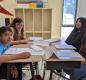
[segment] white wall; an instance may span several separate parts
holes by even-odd
[[[61,38],[61,33],[62,19],[62,10],[63,4],[63,0],[48,0],[49,6],[51,9],[52,7],[52,34],[51,32],[52,38]]]
[[[78,0],[78,6],[77,13],[77,17],[86,17],[86,0]]]

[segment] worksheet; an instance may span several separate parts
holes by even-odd
[[[28,48],[10,48],[3,54],[17,54],[25,52],[30,52],[32,56],[33,55],[44,55],[44,50],[37,51],[31,48],[32,49]]]

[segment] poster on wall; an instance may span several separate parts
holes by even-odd
[[[18,8],[45,8],[46,4],[48,4],[48,0],[17,0]]]
[[[48,2],[48,0],[17,0],[17,3],[23,2],[21,3],[25,2],[23,3],[28,2],[36,2],[40,1],[44,2]]]

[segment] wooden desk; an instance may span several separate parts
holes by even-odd
[[[65,69],[69,69],[80,68],[81,64],[82,61],[80,60],[72,60],[74,59],[66,60],[62,60],[58,58],[53,54],[53,56],[49,59],[45,60],[46,62],[46,67],[48,70],[52,70]]]
[[[69,69],[73,69],[73,68],[79,68],[81,64],[82,61],[85,61],[85,59],[79,55],[79,53],[77,53],[75,51],[72,50],[69,50],[69,51],[68,50],[57,50],[57,52],[56,55],[54,54],[50,58],[46,60],[46,59],[44,59],[46,62],[47,69],[52,70],[53,69],[53,70],[56,70],[56,69],[68,69],[69,68]],[[68,54],[67,58],[65,58],[65,54]],[[72,55],[69,55],[69,54],[78,54],[73,56]],[[61,54],[60,56],[59,54]],[[67,53],[66,53],[67,52]],[[56,55],[57,55],[57,56]],[[59,56],[58,55],[59,55]]]
[[[42,56],[31,56],[30,58],[24,59],[14,60],[6,62],[8,63],[22,63],[35,62],[40,62],[42,60]]]
[[[38,62],[42,60],[42,56],[40,55],[32,55],[31,57],[26,59],[22,59],[16,60],[8,61],[8,63],[18,63],[21,62],[19,63],[30,62]],[[18,44],[20,45],[15,45],[10,48],[28,48],[33,44]]]

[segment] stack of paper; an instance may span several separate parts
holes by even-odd
[[[60,59],[64,59],[64,60],[68,59],[72,59],[73,61],[73,59],[76,60],[74,59],[79,60],[83,60],[84,59],[79,53],[72,50],[58,50],[57,53],[54,54],[60,58]]]
[[[37,41],[33,43],[35,44],[33,45],[45,46],[49,46],[50,44],[50,42],[44,41]]]
[[[3,54],[17,54],[25,52],[30,52],[32,56],[33,55],[44,55],[44,50],[38,51],[37,51],[33,49],[27,48],[10,48]]]
[[[58,42],[60,40],[58,39],[45,39],[47,40],[38,41],[34,42],[34,45],[47,46],[51,46],[49,45],[53,42]]]
[[[62,45],[58,44],[60,45],[56,44],[55,45],[57,49],[68,50],[70,50],[77,49],[71,45]]]
[[[44,55],[45,59],[49,59],[53,54],[53,52],[51,48],[52,47],[47,47],[44,53],[46,53]]]
[[[30,37],[29,39],[33,41],[40,41],[44,39],[41,37]]]
[[[61,40],[59,39],[45,39],[47,40],[43,40],[50,43],[55,42],[57,42]]]

